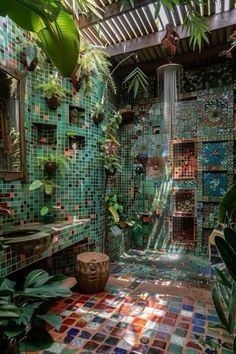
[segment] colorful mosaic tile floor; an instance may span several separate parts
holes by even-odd
[[[148,250],[142,251],[134,250],[130,250],[119,259],[121,260],[111,265],[111,274],[115,277],[129,277],[129,274],[136,275],[140,278],[156,283],[165,280],[182,282],[196,286],[205,288],[209,288],[213,279],[212,274],[212,269],[207,259],[204,259],[197,256],[186,254],[168,253]]]
[[[43,351],[43,354],[71,354],[80,353],[86,354],[99,353],[104,354],[108,353],[121,354],[163,354],[167,353],[180,354],[198,354],[202,353],[215,354],[231,354],[229,338],[223,336],[219,330],[212,329],[209,325],[218,323],[218,318],[212,306],[198,301],[194,302],[187,298],[160,294],[156,292],[137,291],[108,285],[107,292],[100,293],[92,296],[76,293],[70,298],[57,303],[51,311],[63,315],[63,325],[59,331],[50,331],[56,342],[47,350]],[[206,340],[212,339],[220,344],[218,351],[213,350],[208,347],[203,349],[199,342],[200,337]]]
[[[63,316],[63,322],[60,331],[50,330],[56,342],[47,350],[43,351],[42,354],[74,354],[78,353],[85,354],[99,353],[104,354],[196,354],[204,353],[211,354],[232,354],[231,347],[231,339],[219,329],[211,328],[219,321],[210,299],[210,292],[206,289],[194,289],[199,292],[199,296],[190,296],[192,285],[182,288],[182,296],[179,296],[178,288],[171,287],[173,283],[168,282],[172,293],[163,293],[159,283],[155,284],[142,276],[135,274],[119,272],[113,270],[121,266],[119,262],[112,266],[114,275],[110,277],[105,292],[93,295],[86,295],[76,292],[68,299],[61,300],[53,307],[52,312]],[[180,263],[183,270],[190,261],[190,257],[186,263]],[[210,342],[217,344],[217,349],[211,349]],[[208,300],[201,296],[201,291],[208,295]],[[156,256],[148,254],[149,262],[155,261],[149,258]],[[210,344],[201,345],[201,339]],[[171,267],[167,266],[168,272],[171,272]],[[195,271],[200,270],[193,266]],[[135,251],[129,253],[134,255]],[[136,253],[136,258],[140,253]],[[149,273],[149,278],[153,279]]]

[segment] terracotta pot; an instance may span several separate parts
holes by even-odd
[[[120,221],[118,224],[118,225],[121,229],[125,229],[129,226],[128,225],[126,221]]]
[[[133,121],[134,115],[134,111],[132,110],[128,110],[123,112],[122,113],[122,123],[127,124],[132,123]]]
[[[95,124],[99,124],[100,123],[104,120],[105,116],[104,113],[100,112],[99,113],[95,113],[93,116],[93,120]]]
[[[114,176],[115,175],[117,171],[115,169],[114,172],[112,172],[109,170],[105,168],[105,172],[107,176]]]
[[[57,109],[60,104],[60,102],[57,96],[53,96],[50,98],[46,98],[48,106],[51,109]]]
[[[55,174],[56,171],[58,167],[56,163],[57,162],[50,161],[46,163],[44,169],[48,174]]]

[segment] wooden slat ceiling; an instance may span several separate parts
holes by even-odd
[[[185,6],[175,6],[173,13],[161,5],[161,9],[157,22],[154,17],[154,10],[153,1],[146,0],[142,1],[136,0],[137,6],[133,8],[127,4],[120,12],[118,7],[119,0],[96,0],[97,4],[104,10],[103,19],[101,20],[91,17],[87,20],[79,20],[79,25],[82,36],[94,45],[99,45],[106,46],[109,53],[112,53],[112,49],[118,45],[127,43],[131,40],[142,38],[144,36],[157,33],[163,33],[166,24],[170,23],[175,26],[179,26],[183,24],[183,20],[186,16],[186,10]],[[212,47],[219,48],[227,43],[227,39],[234,29],[235,31],[236,17],[234,23],[229,23],[218,29],[211,32],[209,36],[209,44],[203,42],[202,51]],[[201,14],[206,16],[210,16],[227,12],[235,8],[235,0],[210,0],[206,6],[200,8]],[[138,49],[139,62],[150,62],[163,59],[164,55],[160,45],[150,45],[152,46]],[[189,38],[185,37],[180,40],[177,50],[177,57],[194,51],[189,44]],[[125,50],[122,54],[112,56],[115,62],[119,62],[128,55]],[[135,63],[135,57],[131,57],[122,64],[124,66],[130,65]]]

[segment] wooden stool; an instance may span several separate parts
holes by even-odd
[[[75,275],[78,283],[78,287],[80,291],[87,294],[91,294],[100,292],[104,290],[107,281],[109,277],[110,263],[109,257],[106,254],[94,252],[85,252],[77,256],[76,263],[76,273]]]

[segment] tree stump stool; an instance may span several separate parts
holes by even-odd
[[[77,256],[76,263],[76,273],[75,275],[77,280],[78,288],[81,292],[88,294],[98,293],[104,290],[107,281],[109,277],[110,263],[109,257],[106,254],[94,252],[85,252]]]

